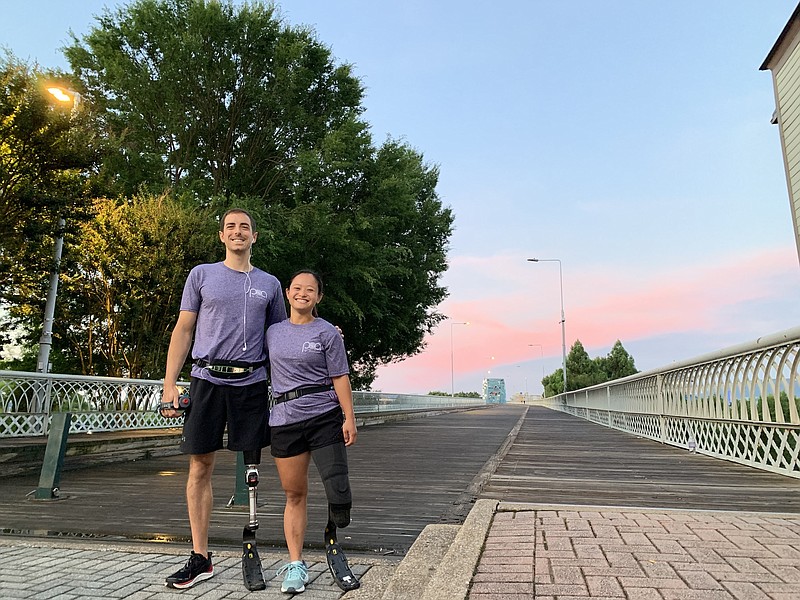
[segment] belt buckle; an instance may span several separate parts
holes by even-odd
[[[209,365],[207,368],[213,371],[216,371],[220,373],[231,374],[241,374],[245,373],[249,371],[249,367],[239,367],[224,365]]]

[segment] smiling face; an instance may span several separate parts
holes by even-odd
[[[319,290],[319,284],[315,276],[310,273],[298,273],[291,281],[289,286],[286,291],[286,295],[293,313],[304,315],[312,315],[314,307],[321,301],[322,295]]]
[[[240,212],[232,212],[226,215],[219,234],[222,242],[225,246],[227,251],[239,254],[240,253],[249,252],[250,248],[257,238],[257,232],[253,231],[250,217],[246,213]]]

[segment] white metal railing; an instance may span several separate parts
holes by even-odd
[[[175,427],[175,421],[161,416],[156,409],[161,400],[162,381],[5,371],[0,371],[0,437],[17,437],[46,435],[49,430],[50,415],[55,412],[71,412],[72,416],[70,432],[77,433]],[[466,407],[486,404],[482,398],[469,398],[354,391],[353,395],[355,414]],[[188,382],[179,384],[188,388]]]
[[[800,326],[747,343],[643,373],[550,398],[544,398],[539,403],[607,426],[715,457],[790,476],[800,478],[800,409]]]

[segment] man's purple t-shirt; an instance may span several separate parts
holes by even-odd
[[[331,378],[349,374],[349,368],[344,344],[340,333],[333,325],[321,318],[316,318],[308,324],[293,324],[288,319],[268,327],[267,342],[273,395],[279,395],[301,387],[331,384]],[[275,404],[270,415],[270,426],[278,426],[296,423],[327,412],[339,406],[338,398],[334,390],[302,396],[290,401]]]
[[[280,284],[276,277],[256,268],[247,273],[234,270],[220,263],[202,264],[192,269],[185,283],[180,310],[198,313],[192,350],[192,360],[202,359],[212,363],[216,360],[256,363],[266,359],[265,331],[269,326],[286,319],[286,309]],[[219,385],[242,386],[266,380],[266,367],[255,369],[254,374],[238,379],[221,379],[213,376],[207,369],[198,367],[195,363],[192,368],[191,375]]]

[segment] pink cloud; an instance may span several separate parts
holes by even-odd
[[[794,248],[781,247],[731,256],[714,263],[678,265],[660,270],[612,267],[571,268],[564,278],[567,352],[577,338],[588,348],[601,348],[606,353],[617,339],[625,343],[677,333],[700,332],[710,335],[748,330],[747,324],[729,316],[750,303],[764,303],[798,296],[798,259]],[[496,256],[492,257],[454,257],[446,281],[452,295],[439,309],[454,321],[470,321],[470,325],[452,326],[454,372],[458,384],[468,376],[473,384],[455,385],[456,389],[479,389],[479,382],[490,369],[513,373],[517,364],[538,364],[543,353],[549,373],[561,364],[560,300],[557,277],[531,278],[530,267],[516,257]],[[451,325],[445,320],[427,339],[427,347],[420,355],[381,369],[375,387],[387,391],[424,393],[435,389],[449,391],[451,371]],[[784,316],[789,322],[786,327],[796,325],[798,312]],[[542,344],[541,350],[529,344]]]

